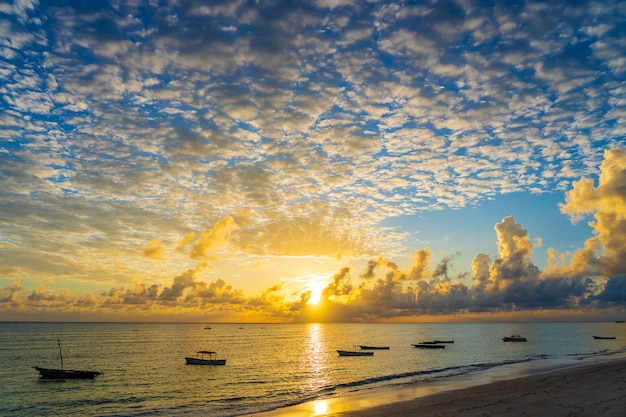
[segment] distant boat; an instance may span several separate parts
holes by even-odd
[[[96,371],[78,370],[66,370],[64,369],[62,353],[60,339],[57,339],[59,348],[59,353],[61,364],[61,369],[41,368],[43,367],[34,366],[33,368],[37,370],[40,374],[40,378],[51,379],[94,379],[96,375],[101,375],[101,373]]]
[[[205,330],[209,330],[212,328],[209,326],[205,326],[204,328]]]
[[[353,351],[341,350],[337,350],[339,356],[373,356],[375,352],[367,351]]]
[[[452,344],[455,342],[452,340],[435,340],[434,342],[437,344]]]
[[[412,344],[415,348],[432,349],[444,349],[446,345],[439,344],[433,343],[435,342],[425,342],[417,344]]]
[[[360,345],[360,349],[363,350],[388,350],[391,348],[388,346],[374,346]]]
[[[195,358],[189,357],[185,357],[186,364],[191,365],[226,365],[226,359],[217,359],[217,353],[212,351],[198,351],[197,353],[200,357],[196,356]],[[205,359],[204,355],[208,355],[208,358]]]
[[[101,373],[96,371],[74,370],[55,369],[43,368],[35,366],[33,368],[37,370],[40,374],[41,378],[48,379],[94,379],[96,375],[101,375]]]
[[[612,340],[614,340],[617,338],[614,336],[609,336],[611,337],[605,336],[593,336],[594,339]]]
[[[624,321],[622,320],[616,320],[615,323],[624,323]]]
[[[503,337],[502,341],[503,340],[505,342],[527,342],[527,339],[519,334],[513,334],[509,337]]]

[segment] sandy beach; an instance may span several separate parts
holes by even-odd
[[[414,391],[405,397],[413,395],[412,399],[401,400],[393,399],[383,405],[375,394],[369,394],[370,407],[366,397],[346,398],[313,402],[286,409],[277,410],[267,415],[300,417],[312,416],[390,417],[397,416],[418,415],[422,417],[464,417],[505,416],[510,417],[533,416],[568,417],[622,417],[626,416],[626,359],[622,358],[593,364],[584,364],[555,371],[483,384],[466,388],[449,390],[428,395],[428,390]],[[436,393],[437,387],[431,387]]]
[[[425,417],[445,416],[450,417],[505,416],[509,417],[536,416],[562,417],[569,416],[581,416],[626,417],[626,359],[620,361],[574,368],[516,379],[492,383],[464,389],[436,394],[408,401],[393,403],[359,411],[340,413],[336,415],[360,417],[383,417],[414,415]]]

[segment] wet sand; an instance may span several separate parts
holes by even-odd
[[[265,416],[286,416],[295,417],[318,416],[385,417],[416,415],[422,417],[466,417],[503,416],[510,417],[533,416],[568,417],[626,417],[626,358],[621,356],[610,360],[586,363],[582,361],[557,370],[549,371],[520,368],[520,373],[513,372],[505,375],[492,374],[482,381],[460,378],[452,385],[434,382],[410,389],[388,390],[360,395],[314,401],[296,406],[259,414]]]
[[[464,389],[431,395],[413,400],[393,403],[353,412],[346,411],[335,415],[361,417],[385,417],[415,415],[422,417],[444,416],[451,417],[505,416],[509,417],[536,416],[564,417],[569,416],[584,417],[622,417],[626,416],[626,359],[617,362],[578,367],[510,380],[496,382]]]

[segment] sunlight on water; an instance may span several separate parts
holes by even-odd
[[[324,415],[326,414],[328,409],[328,405],[326,401],[316,401],[313,405],[314,414],[312,415]]]
[[[211,324],[207,330],[204,324],[145,324],[127,323],[105,324],[73,323],[0,323],[0,415],[23,417],[37,415],[92,416],[151,416],[206,415],[226,417],[258,412],[310,400],[316,414],[321,415],[332,399],[354,392],[452,377],[458,373],[476,372],[486,364],[497,367],[509,361],[521,362],[552,357],[578,361],[577,355],[624,349],[626,342],[626,325],[613,323],[533,323],[283,324]],[[41,381],[32,366],[59,367],[57,337],[62,341],[64,362],[67,369],[88,369],[103,372],[94,381]],[[225,366],[187,366],[183,357],[193,355],[199,350],[213,350],[228,361]],[[376,351],[373,357],[339,357],[336,349],[350,349],[359,344],[390,346],[390,350]],[[434,339],[443,340],[454,339],[455,343],[437,352],[413,348],[412,344]],[[502,342],[501,337],[519,332],[529,339],[527,343],[512,344]],[[616,340],[594,340],[592,335],[616,336]]]
[[[306,381],[306,388],[302,387],[305,392],[315,392],[329,383],[327,372],[328,365],[325,354],[329,349],[325,344],[325,340],[323,332],[323,327],[319,324],[308,324],[306,331],[306,344],[301,357],[301,363],[307,374]]]

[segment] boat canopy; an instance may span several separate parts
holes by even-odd
[[[201,354],[216,354],[216,352],[210,351],[199,351],[196,353]]]

